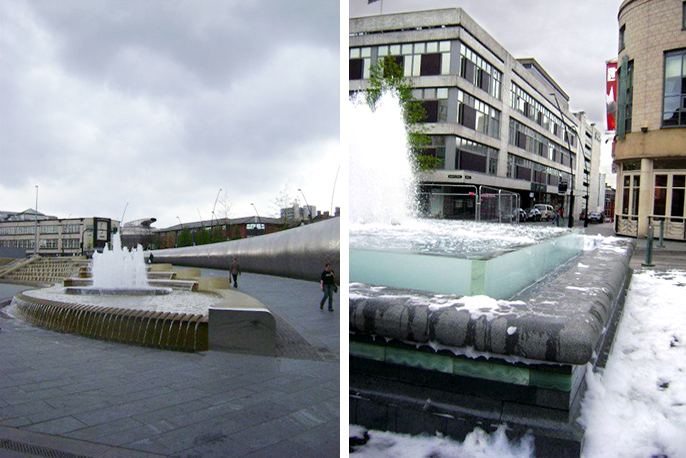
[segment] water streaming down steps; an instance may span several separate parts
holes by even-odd
[[[112,308],[79,305],[35,298],[19,294],[12,300],[20,317],[30,324],[64,332],[100,339],[165,349],[187,351],[204,351],[208,349],[208,324],[206,316],[198,314],[187,314],[171,312],[150,312]]]

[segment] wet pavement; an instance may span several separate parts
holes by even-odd
[[[253,296],[265,304],[276,316],[282,343],[281,356],[275,358],[218,352],[184,353],[138,347],[96,340],[35,328],[0,313],[0,457],[146,457],[151,456],[200,457],[339,456],[340,394],[339,353],[340,301],[337,295],[334,313],[319,309],[320,292],[317,283],[245,273],[239,279],[240,291]],[[0,302],[27,287],[0,284]],[[227,272],[203,269],[203,275],[216,276]]]

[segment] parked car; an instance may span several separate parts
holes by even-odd
[[[600,223],[600,224],[604,223],[604,214],[601,212],[589,212],[588,219],[589,223]]]
[[[532,207],[530,208],[525,210],[527,215],[527,221],[541,221],[541,212],[536,207]]]
[[[524,222],[528,220],[527,212],[521,208],[516,208],[513,212],[513,221]]]
[[[535,204],[534,207],[535,208],[540,212],[542,221],[543,220],[551,220],[554,218],[555,212],[554,208],[551,205],[547,204]]]

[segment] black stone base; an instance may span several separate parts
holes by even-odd
[[[513,402],[505,402],[432,388],[421,387],[407,383],[359,374],[350,373],[350,422],[372,429],[383,430],[416,435],[423,433],[433,435],[439,433],[462,442],[468,434],[478,427],[491,434],[504,422],[508,426],[507,435],[510,440],[519,440],[528,432],[534,436],[537,457],[579,457],[582,449],[583,430],[575,420],[579,412],[579,398],[574,404],[572,411],[530,406]]]

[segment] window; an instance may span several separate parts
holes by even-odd
[[[471,49],[463,44],[460,45],[460,68],[459,76],[486,92],[496,99],[501,99],[501,87],[502,73]]]
[[[479,143],[474,142],[460,137],[456,137],[456,144],[457,148],[455,160],[455,170],[466,170],[493,175],[497,175],[498,150]]]
[[[442,41],[440,42],[432,42],[410,43],[390,45],[383,45],[378,47],[378,57],[382,58],[386,56],[396,56],[396,62],[404,68],[404,77],[439,75],[448,75],[450,67],[450,53],[451,41]]]
[[[681,126],[686,126],[686,49],[665,54],[665,66],[664,89],[662,127]]]
[[[351,48],[349,52],[349,80],[356,80],[369,79],[370,75],[371,59],[371,47],[366,47],[364,48]]]
[[[421,56],[420,72],[420,76],[440,75],[441,65],[441,55],[438,53],[433,53],[431,54],[425,54]]]
[[[430,136],[431,144],[426,148],[416,153],[423,156],[428,156],[437,158],[441,162],[441,166],[445,165],[446,138],[443,136]]]
[[[627,68],[626,81],[624,113],[625,133],[631,133],[632,112],[633,90],[633,72],[634,60],[628,62]]]
[[[622,25],[619,30],[619,50],[620,52],[624,49],[625,45],[625,37],[626,25]]]
[[[422,88],[412,90],[412,97],[416,100],[420,100],[426,113],[426,117],[422,122],[434,123],[447,121],[448,101],[448,88]]]
[[[500,111],[463,91],[458,90],[458,99],[457,122],[464,126],[478,131],[495,138],[500,138]]]
[[[686,30],[686,2],[683,2],[682,5],[682,30]]]

